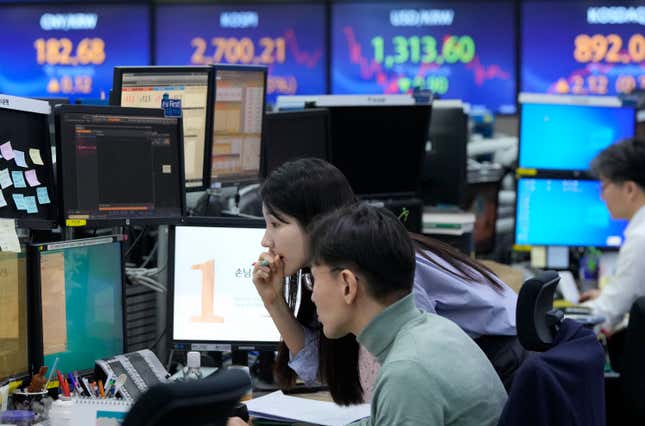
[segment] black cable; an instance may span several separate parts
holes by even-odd
[[[166,333],[168,329],[168,326],[165,327],[165,328],[156,340],[149,348],[151,350],[155,348],[160,341],[161,339]]]
[[[127,259],[129,255],[138,242],[146,232],[146,227],[145,225],[140,233],[131,244],[130,246],[125,253],[124,258]]]

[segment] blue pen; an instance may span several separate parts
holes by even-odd
[[[76,381],[75,381],[72,373],[68,373],[68,378],[70,382],[71,386],[72,392],[76,393],[77,392],[76,387]]]

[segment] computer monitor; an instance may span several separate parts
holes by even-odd
[[[262,176],[266,178],[272,171],[285,162],[301,158],[310,157],[319,158],[329,161],[331,157],[329,113],[327,109],[307,109],[302,111],[279,112],[267,114],[264,135],[262,167],[263,169]]]
[[[440,204],[460,205],[464,199],[467,171],[468,118],[460,101],[442,101],[434,100],[429,130],[429,144],[426,148],[424,159],[422,175],[422,196],[425,204],[433,205]]]
[[[619,247],[624,241],[624,231],[628,221],[612,219],[606,206],[600,197],[600,182],[592,180],[552,179],[522,178],[517,181],[517,192],[515,226],[515,243],[523,245],[594,246],[601,247]]]
[[[57,215],[51,147],[48,117],[50,110],[49,104],[44,101],[0,94],[0,218],[16,219],[20,227],[43,229],[50,229],[56,226]]]
[[[344,173],[356,193],[360,195],[369,196],[409,195],[418,193],[422,164],[431,116],[431,105],[370,106],[339,106],[329,107],[331,123],[332,163]]]
[[[521,110],[519,148],[519,167],[552,170],[588,170],[591,160],[606,147],[625,138],[633,137],[635,133],[635,109],[631,107],[623,107],[617,98],[578,98],[571,96],[543,95],[530,96],[520,96]]]
[[[466,211],[472,212],[475,216],[475,221],[473,230],[473,234],[475,253],[479,255],[490,253],[494,250],[496,241],[496,225],[498,214],[500,180],[482,180],[470,182],[466,185],[463,203],[461,207]]]
[[[275,348],[280,339],[280,335],[252,282],[252,264],[264,250],[260,244],[266,228],[262,220],[231,218],[209,219],[188,218],[184,225],[170,228],[169,266],[170,314],[171,340],[176,344],[202,344],[192,349],[223,351]]]
[[[185,181],[187,190],[204,190],[210,181],[210,163],[209,159],[212,138],[213,80],[213,68],[209,66],[193,66],[171,67],[149,66],[145,67],[114,67],[113,98],[115,104],[126,107],[162,108],[162,99],[167,95],[169,99],[180,99],[183,120]]]
[[[26,376],[29,372],[28,327],[28,311],[26,265],[26,260],[23,254],[8,252],[0,252],[0,380],[0,384],[7,378]]]
[[[260,172],[260,156],[261,150],[267,75],[267,68],[263,66],[252,66],[216,64],[215,69],[215,91],[214,128],[211,155],[211,185],[218,183],[235,183],[258,180]]]
[[[116,107],[93,107],[73,105],[64,105],[56,108],[56,142],[62,223],[80,226],[117,226],[130,223],[170,223],[179,221],[185,212],[185,201],[181,118],[163,117],[162,110]]]
[[[63,372],[94,370],[95,359],[109,358],[124,352],[124,276],[122,244],[118,236],[73,240],[53,243],[33,244],[28,247],[29,278],[32,305],[30,323],[32,331],[31,340],[33,353],[32,370],[37,371],[39,366],[46,365],[51,369],[57,358],[57,369]]]

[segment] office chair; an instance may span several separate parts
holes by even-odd
[[[528,426],[605,426],[604,378],[604,351],[593,332],[577,322],[569,319],[563,319],[563,313],[552,308],[553,296],[560,277],[555,271],[546,271],[526,281],[519,291],[516,314],[516,325],[519,342],[529,351],[533,351],[516,372],[510,394],[499,421],[499,426],[519,425]]]
[[[645,400],[643,396],[645,395],[645,297],[641,297],[633,303],[631,308],[628,326],[625,334],[625,342],[623,358],[623,366],[621,374],[623,386],[623,392],[626,411],[633,419],[635,424],[645,424]]]
[[[241,370],[229,369],[214,374],[202,380],[186,382],[165,383],[152,386],[148,391],[139,398],[128,413],[122,426],[174,426],[184,424],[194,426],[225,426],[240,398],[251,389],[251,381],[248,373]]]

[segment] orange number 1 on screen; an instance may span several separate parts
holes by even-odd
[[[201,312],[201,315],[191,317],[191,322],[204,323],[223,323],[225,318],[215,315],[213,311],[214,301],[214,287],[215,283],[214,274],[214,260],[212,259],[203,263],[191,266],[191,269],[200,271],[202,276]]]

